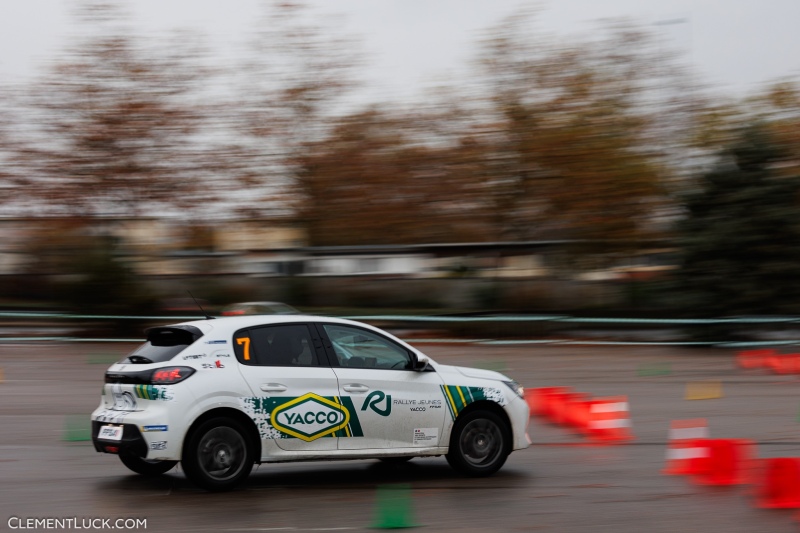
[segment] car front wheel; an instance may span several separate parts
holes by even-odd
[[[169,471],[176,465],[178,461],[160,460],[149,460],[132,455],[124,454],[120,454],[119,457],[122,463],[129,469],[134,472],[148,477],[161,475]]]
[[[497,415],[489,411],[480,410],[471,412],[457,419],[451,434],[449,451],[446,457],[449,464],[456,470],[467,475],[477,477],[492,475],[502,467],[506,460],[509,453],[510,432],[505,422]]]
[[[213,418],[202,423],[191,433],[185,449],[182,465],[187,478],[200,487],[210,491],[222,491],[232,489],[248,476],[254,464],[253,453],[248,441],[246,431],[237,421],[224,418]]]

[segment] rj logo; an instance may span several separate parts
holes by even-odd
[[[363,412],[369,407],[378,414],[385,417],[390,415],[392,403],[391,395],[387,395],[381,391],[374,391],[366,397],[361,409]],[[386,400],[385,407],[382,409],[377,405],[385,399]]]

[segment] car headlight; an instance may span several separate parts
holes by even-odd
[[[511,380],[509,381],[503,381],[503,383],[509,387],[513,391],[521,398],[524,398],[524,387],[515,381]]]

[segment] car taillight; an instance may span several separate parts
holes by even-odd
[[[176,367],[165,367],[154,370],[150,379],[151,384],[158,385],[176,384],[186,379],[194,373],[196,370],[190,367],[174,366]]]

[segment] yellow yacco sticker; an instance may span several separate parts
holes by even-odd
[[[350,412],[341,404],[310,392],[277,407],[270,413],[270,423],[277,429],[282,432],[305,441],[309,442],[334,432],[347,426],[350,420]],[[313,433],[306,433],[301,431],[296,427],[292,427],[279,421],[278,415],[283,412],[307,402],[311,402],[325,406],[343,414],[343,420],[338,423],[338,415],[333,423],[327,417],[320,421],[319,416],[324,412],[318,412],[314,415],[310,410],[305,413],[306,417],[304,421],[302,415],[296,414],[293,418],[303,424],[313,423],[315,421],[319,424],[327,421],[331,424]],[[312,413],[312,418],[310,422],[307,417]]]

